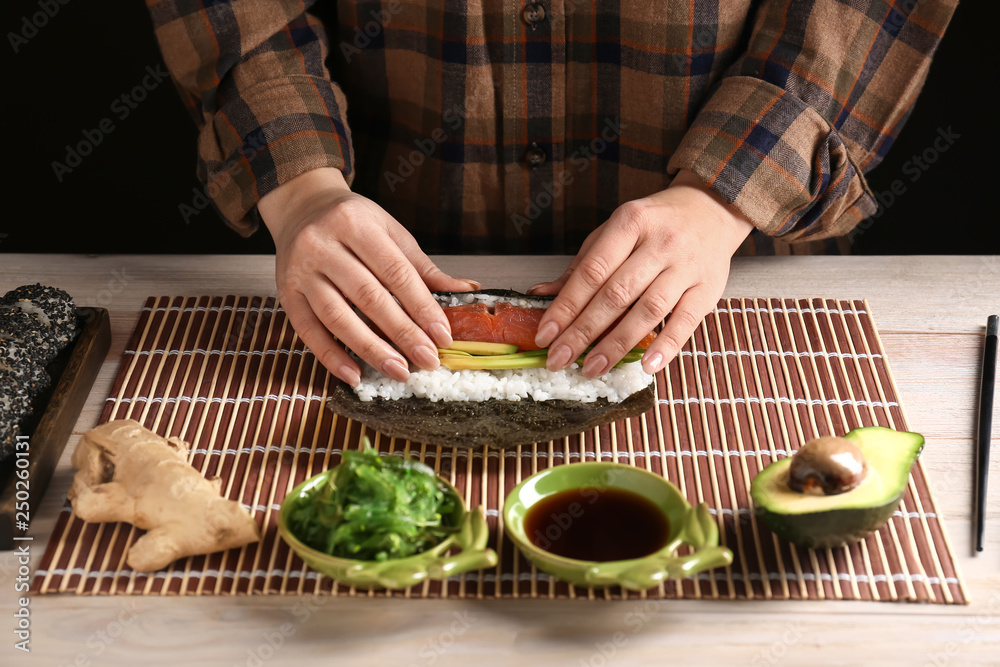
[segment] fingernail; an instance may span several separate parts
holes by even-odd
[[[394,358],[390,358],[382,364],[382,372],[384,375],[400,382],[405,382],[409,376],[409,372],[406,366],[400,361]]]
[[[340,378],[352,387],[357,387],[360,382],[360,377],[357,371],[352,367],[346,364],[340,367],[338,374]]]
[[[443,324],[439,322],[432,322],[428,328],[428,332],[434,342],[438,347],[447,348],[451,346],[453,342],[452,337],[447,327]]]
[[[546,366],[548,370],[553,371],[563,370],[569,363],[573,353],[567,345],[561,345],[550,352],[548,356]]]
[[[592,354],[587,356],[582,371],[584,376],[591,379],[599,375],[603,374],[604,368],[608,365],[608,360],[606,356],[602,354],[594,355]]]
[[[540,288],[548,284],[549,283],[543,282],[535,284],[527,289],[526,293],[533,293],[535,290]]]
[[[470,291],[474,291],[482,289],[482,284],[477,281],[469,279],[459,279],[464,282],[468,283],[470,287]]]
[[[558,325],[554,322],[550,321],[542,325],[536,334],[535,343],[539,348],[545,348],[554,340],[557,335],[559,330]]]
[[[644,370],[647,374],[654,374],[660,371],[664,366],[662,354],[655,352],[653,353],[644,355],[641,362]]]
[[[439,367],[440,364],[438,356],[435,351],[428,347],[423,345],[417,345],[412,351],[411,356],[420,368],[427,370],[433,370]]]

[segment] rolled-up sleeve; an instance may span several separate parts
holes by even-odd
[[[837,0],[766,1],[759,7],[746,51],[729,69],[689,127],[667,167],[671,173],[688,168],[765,233],[788,241],[820,239],[844,234],[876,211],[876,202],[863,176],[885,156],[910,112],[925,79],[934,52],[957,4],[957,0],[898,0],[894,2],[841,2]]]
[[[164,60],[183,99],[198,126],[198,177],[206,186],[206,192],[228,224],[245,236],[254,232],[257,224],[251,213],[258,200],[279,185],[308,170],[326,166],[342,169],[349,183],[353,175],[353,156],[346,118],[347,104],[341,89],[332,81],[324,63],[327,50],[323,24],[306,12],[312,1],[244,0],[213,3],[192,3],[181,0],[147,1]]]

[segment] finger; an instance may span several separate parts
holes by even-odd
[[[589,250],[600,234],[600,227],[586,238],[579,251],[574,257],[562,275],[554,281],[537,283],[528,289],[526,293],[532,295],[546,296],[556,294],[560,291],[578,265],[581,259]]]
[[[345,253],[344,258],[333,263],[338,269],[337,276],[328,276],[336,287],[420,368],[430,370],[437,369],[440,363],[437,350],[437,341],[433,342],[424,331],[393,297],[393,290],[399,300],[413,299],[415,295],[425,299],[429,305],[421,304],[422,310],[416,313],[416,320],[446,339],[450,346],[451,337],[449,332],[440,330],[441,320],[447,321],[444,311],[420,282],[415,272],[397,247],[393,246],[385,254],[395,258],[381,260],[382,269],[375,273],[356,257]],[[387,284],[408,269],[407,275],[413,275],[409,285]],[[406,268],[389,266],[391,262],[401,262]],[[375,258],[368,256],[369,261],[375,263]],[[385,239],[386,243],[391,244],[391,240]]]
[[[607,372],[640,341],[665,319],[668,313],[673,309],[688,287],[685,281],[681,280],[676,271],[667,270],[659,274],[644,291],[642,295],[617,325],[612,328],[588,355],[584,365],[584,374],[588,377],[595,377]]]
[[[704,318],[716,305],[719,296],[705,285],[698,285],[686,291],[681,297],[669,315],[663,328],[642,358],[641,362],[645,371],[650,374],[658,372],[677,356],[683,345],[691,336]]]
[[[428,291],[474,291],[482,288],[482,284],[474,280],[453,278],[446,274],[421,250],[413,237],[400,225],[394,221],[389,226],[389,235],[400,251],[419,277],[423,287],[414,283],[407,286],[415,297],[417,305],[412,307],[412,301],[404,301],[403,295],[393,292],[404,304],[419,326],[427,332],[438,347],[447,348],[453,343],[450,323],[441,307]],[[419,309],[414,311],[411,307]]]
[[[650,286],[661,274],[661,263],[647,251],[639,251],[628,258],[608,280],[582,312],[551,344],[550,358],[555,357],[557,362],[566,356],[563,348],[568,345],[569,352],[567,365],[584,353],[586,348],[616,324],[633,304],[649,291]],[[632,345],[618,352],[606,345],[599,344],[587,357],[583,371],[585,376],[592,377],[604,374],[631,349]],[[637,343],[648,330],[631,343]],[[555,366],[549,370],[559,370]]]
[[[471,279],[454,278],[442,271],[420,248],[413,237],[402,226],[397,224],[390,226],[389,234],[412,264],[422,279],[424,283],[430,290],[450,292],[465,291],[475,291],[483,288],[481,283]]]
[[[569,273],[565,273],[553,282],[542,282],[534,285],[527,289],[525,293],[532,296],[550,296],[558,293],[568,279]]]
[[[579,262],[580,254],[577,254],[574,258],[563,274],[558,278],[551,282],[544,282],[535,284],[526,291],[526,294],[537,296],[546,296],[558,294],[565,285],[573,271],[574,271]]]
[[[539,322],[539,327],[535,343],[541,348],[548,347],[580,314],[605,283],[634,250],[636,237],[623,231],[608,229],[581,258],[558,295]],[[564,360],[552,356],[550,351],[549,361],[559,362]],[[569,354],[568,348],[562,353]]]
[[[447,319],[442,309],[424,285],[412,264],[388,236],[378,234],[369,242],[356,244],[356,257],[345,254],[344,261],[333,264],[338,267],[337,274],[328,276],[341,292],[379,327],[401,350],[421,368],[431,370],[440,366],[436,346],[446,347],[452,343]],[[429,337],[428,331],[434,334],[436,341]]]
[[[361,320],[338,290],[331,283],[316,279],[305,286],[305,296],[312,311],[326,329],[335,335],[349,348],[374,368],[390,378],[403,382],[407,380],[409,376],[406,360],[386,341],[379,337]]]
[[[360,383],[360,371],[357,364],[334,339],[329,331],[314,314],[306,298],[297,291],[281,295],[280,302],[298,336],[321,364],[334,375],[354,388]]]

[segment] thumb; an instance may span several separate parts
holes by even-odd
[[[566,283],[582,259],[587,253],[594,243],[600,234],[601,228],[589,234],[584,241],[579,251],[574,257],[563,274],[554,281],[538,283],[529,288],[526,293],[531,295],[546,296],[557,294]]]
[[[538,283],[529,288],[526,293],[530,295],[545,296],[553,295],[558,293],[566,283],[574,271],[584,253],[582,248],[580,254],[576,255],[562,275],[554,281]]]
[[[475,280],[454,278],[445,273],[428,259],[428,266],[425,268],[419,265],[415,266],[423,279],[426,286],[432,291],[455,292],[474,291],[482,289],[482,284]]]
[[[565,284],[568,279],[570,274],[569,269],[568,271],[554,281],[548,282],[542,282],[532,286],[525,293],[529,295],[540,296],[547,296],[557,294]]]

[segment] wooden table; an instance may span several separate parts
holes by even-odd
[[[999,665],[1000,649],[1000,454],[993,457],[986,551],[976,557],[972,552],[971,515],[974,444],[984,324],[988,314],[1000,311],[1000,260],[987,257],[778,257],[735,259],[726,296],[868,298],[911,425],[928,439],[921,457],[973,603],[967,606],[821,601],[728,601],[592,602],[568,600],[414,601],[339,598],[253,597],[192,598],[31,596],[31,656],[12,649],[17,563],[11,552],[0,554],[1,664],[94,665],[182,664],[187,665],[408,665],[531,664],[586,666],[647,664],[790,665]],[[144,298],[151,295],[275,294],[272,257],[82,256],[0,255],[0,292],[34,280],[68,289],[80,305],[98,305],[110,309],[114,342],[40,508],[33,508],[31,568],[37,567],[72,478],[70,455],[80,434],[94,426]],[[567,257],[440,257],[440,266],[453,275],[520,289],[560,274]],[[1000,452],[1000,427],[992,441]]]

